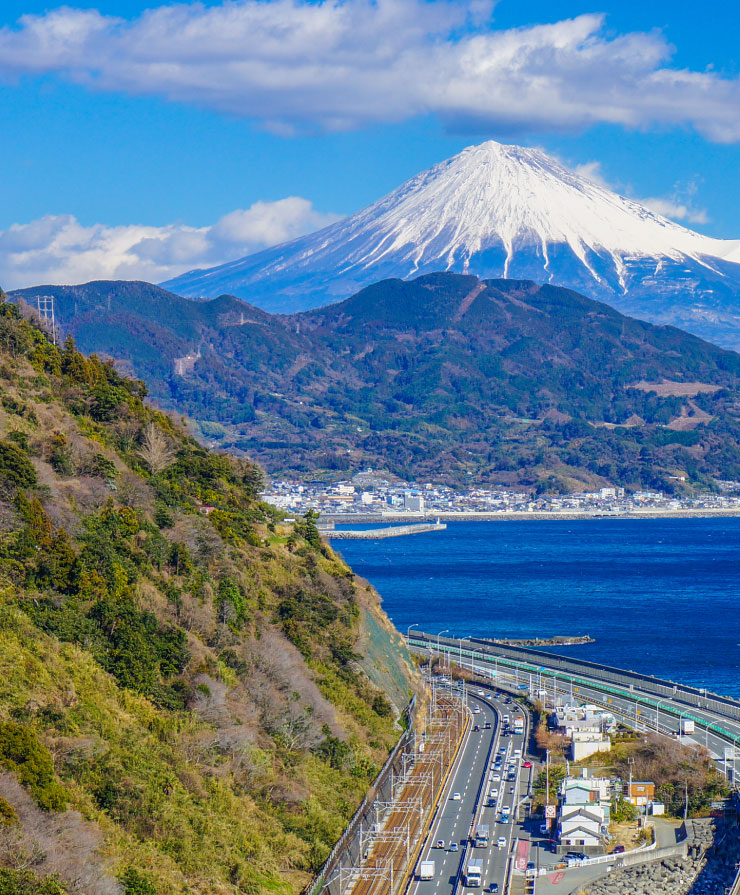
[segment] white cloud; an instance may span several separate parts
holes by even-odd
[[[178,224],[161,227],[130,225],[114,227],[100,224],[85,226],[69,215],[49,215],[26,224],[15,224],[0,233],[0,285],[7,289],[44,284],[74,284],[96,279],[141,279],[153,282],[163,281],[193,268],[217,265],[320,228],[336,220],[339,216],[316,212],[308,200],[296,196],[273,202],[256,202],[249,209],[230,212],[212,226],[199,228]]]
[[[710,220],[706,209],[697,209],[686,203],[674,198],[651,197],[640,200],[646,207],[659,214],[669,218],[695,224],[707,224]]]
[[[673,195],[669,197],[636,198],[629,189],[622,189],[608,180],[603,171],[601,161],[590,161],[573,167],[574,172],[588,179],[605,188],[628,196],[656,213],[673,220],[694,224],[706,224],[711,221],[706,210],[695,206],[693,201],[697,191],[696,183],[690,183],[686,185],[676,184]]]
[[[740,81],[709,70],[698,72],[670,67],[671,48],[659,32],[610,35],[601,15],[583,15],[551,24],[497,30],[492,23],[493,0],[228,0],[217,5],[179,3],[151,9],[129,21],[86,10],[59,8],[41,15],[24,15],[15,27],[0,28],[0,74],[12,79],[23,75],[56,73],[95,89],[159,96],[254,120],[280,134],[300,129],[341,129],[435,113],[449,126],[467,132],[578,128],[601,122],[627,126],[691,126],[713,141],[740,141]]]
[[[601,161],[590,161],[585,163],[574,166],[573,170],[577,174],[607,189],[614,190],[614,186],[609,183],[603,172]]]

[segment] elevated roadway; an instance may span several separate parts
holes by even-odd
[[[542,651],[508,647],[481,640],[440,639],[431,635],[411,632],[409,646],[443,654],[500,684],[533,696],[547,697],[554,703],[560,695],[566,701],[601,703],[628,725],[639,729],[648,728],[670,736],[680,736],[682,724],[693,722],[695,730],[684,738],[706,747],[724,774],[736,785],[740,764],[740,701],[633,672],[576,660]]]

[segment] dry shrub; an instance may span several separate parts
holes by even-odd
[[[43,877],[56,874],[66,883],[71,892],[86,895],[122,895],[122,888],[111,872],[107,860],[102,856],[103,836],[97,825],[85,820],[77,811],[68,810],[62,813],[47,813],[38,808],[24,789],[10,773],[0,773],[0,794],[15,810],[19,823],[0,828],[0,863],[18,870],[28,869]]]

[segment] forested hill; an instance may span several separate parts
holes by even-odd
[[[298,892],[324,860],[400,732],[396,720],[415,680],[402,645],[371,591],[320,539],[311,518],[289,526],[257,498],[262,472],[249,461],[207,451],[164,416],[144,405],[145,387],[68,342],[58,350],[0,294],[0,892],[106,895],[172,895]]]
[[[386,279],[342,302],[296,316],[273,316],[227,295],[208,302],[189,301],[145,284],[93,283],[78,287],[47,287],[15,294],[32,302],[38,292],[56,295],[62,330],[74,334],[83,350],[101,350],[146,381],[159,405],[180,410],[199,422],[204,439],[254,456],[272,473],[337,474],[369,466],[389,469],[405,478],[526,485],[556,491],[614,483],[639,488],[710,487],[716,479],[740,479],[740,356],[677,329],[637,321],[568,289],[516,280],[481,280],[442,272],[407,281]]]

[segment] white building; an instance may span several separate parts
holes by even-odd
[[[424,508],[424,499],[420,494],[404,493],[404,509],[408,512],[423,512]]]
[[[571,735],[570,757],[572,761],[579,761],[594,754],[601,752],[608,752],[611,748],[611,741],[609,737],[599,732],[582,731],[574,730]]]
[[[584,806],[563,806],[558,826],[560,845],[564,850],[593,850],[601,848],[603,842],[602,829],[605,824],[604,810],[598,805]]]

